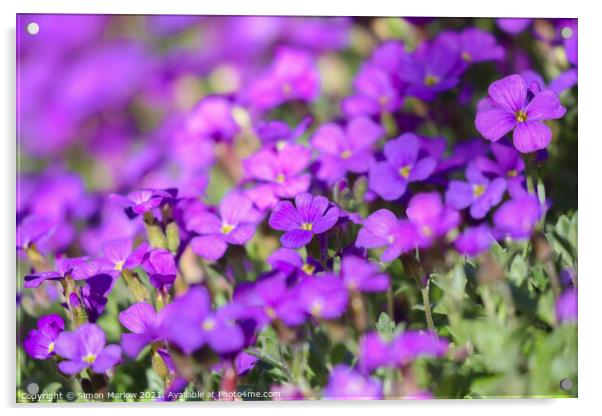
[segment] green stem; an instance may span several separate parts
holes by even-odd
[[[432,313],[430,303],[429,289],[430,285],[430,279],[425,286],[421,290],[423,301],[424,309],[427,325],[430,331],[436,332],[436,331],[432,317]]]

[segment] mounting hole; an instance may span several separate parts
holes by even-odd
[[[38,24],[35,22],[31,22],[27,24],[26,29],[27,33],[31,35],[36,35],[39,33],[40,29],[39,24]]]
[[[572,38],[573,34],[573,30],[569,27],[563,27],[561,31],[561,35],[564,39],[568,39]]]
[[[572,389],[573,385],[572,381],[570,379],[566,378],[565,378],[560,381],[560,386],[561,390],[565,391],[569,391]]]

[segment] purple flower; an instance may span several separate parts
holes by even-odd
[[[104,262],[103,266],[107,267],[110,270],[120,271],[124,269],[132,269],[140,266],[149,247],[147,242],[142,243],[133,251],[133,238],[109,241],[103,248]]]
[[[243,332],[235,320],[227,306],[212,312],[209,294],[204,287],[192,287],[183,295],[179,297],[170,305],[163,322],[166,331],[165,335],[168,340],[174,343],[187,352],[191,352],[208,344],[215,352],[221,355],[228,355],[237,353],[243,348],[245,340]]]
[[[174,197],[174,195],[168,191],[148,189],[139,190],[131,192],[125,196],[114,194],[109,195],[109,201],[115,204],[130,210],[135,214],[143,214],[146,212],[158,207],[163,203],[165,199],[170,199]]]
[[[445,32],[439,37],[445,37],[456,49],[458,55],[466,67],[470,64],[494,60],[501,60],[505,57],[505,52],[503,48],[497,44],[495,37],[490,33],[484,31],[477,28],[468,28],[460,33],[454,32]]]
[[[55,269],[57,270],[26,275],[24,278],[24,288],[33,288],[37,287],[46,280],[61,280],[68,277],[77,280],[85,280],[99,271],[99,264],[95,262],[89,261],[88,257],[69,258],[61,257],[55,261]]]
[[[135,358],[145,346],[154,342],[159,341],[164,339],[165,329],[162,325],[166,312],[169,308],[169,305],[161,310],[159,313],[155,312],[154,307],[145,302],[140,302],[119,313],[119,320],[124,327],[131,331],[131,333],[122,334],[121,340],[121,344],[124,351],[130,357]]]
[[[293,100],[313,101],[319,94],[319,74],[313,55],[299,49],[282,47],[277,50],[272,64],[264,75],[254,82],[249,89],[247,98],[258,110],[268,110],[285,102]]]
[[[386,262],[394,260],[400,255],[413,249],[417,246],[420,237],[415,227],[409,221],[397,219],[393,213],[386,209],[380,209],[373,213],[362,222],[363,228],[359,231],[355,245],[360,248],[364,248],[369,249],[381,247],[387,247],[381,256],[381,260]]]
[[[469,207],[471,216],[476,219],[481,219],[485,217],[491,208],[500,203],[505,192],[506,188],[506,181],[502,178],[496,178],[491,181],[480,172],[474,163],[469,163],[466,172],[466,177],[468,182],[454,180],[450,181],[448,189],[445,195],[446,203],[457,209],[463,209]]]
[[[520,153],[513,148],[501,143],[497,142],[491,144],[491,148],[495,161],[492,160],[484,156],[478,156],[475,160],[476,167],[482,172],[505,178],[509,181],[517,180],[522,181],[522,174],[525,168],[525,165]]]
[[[55,344],[58,336],[64,329],[64,321],[58,314],[49,314],[38,319],[37,324],[37,329],[29,331],[23,342],[23,346],[28,355],[35,359],[47,359],[55,355]]]
[[[255,204],[261,210],[274,207],[281,198],[291,198],[301,192],[305,192],[309,189],[311,178],[308,173],[302,173],[310,163],[311,151],[302,145],[288,144],[280,150],[267,148],[261,150],[243,161],[243,167],[248,178],[257,183],[252,189],[247,190],[246,194]]]
[[[191,240],[191,247],[197,255],[210,260],[218,260],[223,256],[229,244],[236,245],[243,245],[253,237],[259,214],[254,210],[250,199],[238,193],[231,193],[223,199],[219,207],[219,216],[210,212],[202,212],[196,215],[188,221],[187,228],[199,234]]]
[[[44,217],[36,215],[30,215],[21,221],[21,222],[17,227],[17,239],[16,243],[17,249],[25,251],[32,246],[37,246],[44,243],[47,239],[49,239],[56,230],[57,225],[56,222]]]
[[[76,374],[86,368],[90,368],[96,373],[104,373],[112,368],[121,361],[121,348],[117,345],[111,345],[105,346],[105,335],[101,328],[95,324],[84,324],[72,332],[62,332],[56,340],[55,349],[56,354],[65,359],[58,364],[60,370],[66,374]]]
[[[294,250],[286,248],[280,248],[273,252],[267,260],[267,263],[271,265],[273,269],[276,269],[288,276],[294,275],[299,277],[304,276],[310,276],[318,272],[322,271],[322,267],[319,262],[308,256],[306,261],[304,262],[300,254]]]
[[[487,140],[496,141],[514,129],[513,138],[515,148],[523,153],[527,153],[546,148],[551,140],[551,131],[542,121],[561,118],[565,114],[566,110],[560,103],[558,96],[550,90],[544,90],[536,94],[530,99],[525,81],[522,76],[515,74],[494,82],[489,87],[488,92],[489,96],[479,102],[475,123],[477,129]]]
[[[436,160],[429,156],[420,158],[419,154],[421,146],[419,137],[411,133],[402,134],[399,138],[387,142],[384,147],[384,153],[386,161],[376,163],[370,168],[369,179],[369,188],[386,200],[394,200],[400,198],[405,192],[407,187],[410,182],[421,181],[429,177],[434,170],[436,165]]]
[[[297,126],[296,128],[292,129],[288,124],[283,121],[278,120],[268,121],[262,121],[258,122],[254,129],[257,135],[263,143],[270,144],[275,144],[277,149],[281,149],[291,142],[293,142],[304,134],[313,121],[311,117],[305,117]]]
[[[307,314],[316,318],[325,319],[335,319],[341,316],[346,310],[348,301],[348,292],[342,280],[337,276],[330,274],[323,274],[319,276],[313,276],[304,278],[296,288],[297,301],[303,311]]]
[[[82,301],[90,322],[96,322],[104,310],[108,301],[108,297],[113,288],[116,281],[115,273],[110,274],[101,272],[90,277],[86,280],[85,284],[81,289],[81,295]],[[75,298],[70,298],[70,302],[72,306],[79,306],[79,300],[73,292],[72,295]]]
[[[164,249],[152,249],[146,253],[142,262],[142,268],[148,275],[150,281],[155,288],[161,289],[172,284],[175,281],[177,273],[177,268],[173,254]]]
[[[368,116],[380,114],[382,112],[391,112],[396,110],[400,107],[401,99],[399,89],[394,83],[392,78],[387,72],[375,65],[370,63],[366,63],[362,67],[354,80],[354,86],[355,94],[344,99],[341,104],[342,110],[348,117],[361,116]]]
[[[379,333],[375,331],[362,335],[359,345],[359,353],[358,364],[363,373],[370,373],[380,367],[386,367],[391,365],[391,342],[383,339]]]
[[[387,290],[390,284],[390,279],[388,275],[381,273],[379,267],[375,264],[356,256],[345,256],[342,261],[341,266],[341,275],[344,284],[349,290],[361,292],[379,292]]]
[[[496,22],[499,28],[508,33],[512,35],[515,35],[524,31],[531,23],[533,19],[525,18],[497,18]]]
[[[563,42],[567,58],[570,63],[576,66],[578,65],[578,19],[571,19],[563,23],[561,31],[566,28],[570,29],[570,35],[563,36]]]
[[[232,105],[227,99],[217,96],[210,96],[202,99],[196,107],[187,118],[185,128],[187,134],[198,139],[206,138],[210,138],[217,141],[221,140],[226,141],[231,141],[239,131],[239,127],[234,118],[232,112]]]
[[[420,247],[429,247],[435,239],[444,235],[459,224],[460,217],[457,211],[443,204],[440,195],[435,192],[431,193],[423,193],[415,195],[409,202],[406,213],[411,223],[415,226],[418,231],[420,238],[418,245]]]
[[[421,357],[441,357],[447,353],[449,342],[433,333],[428,331],[406,331],[398,336],[392,343],[392,359],[395,364],[402,365],[415,359]]]
[[[459,57],[456,53],[455,49],[445,37],[441,36],[429,42],[425,42],[418,47],[412,54],[408,54],[403,60],[400,71],[400,78],[408,84],[406,95],[413,96],[425,100],[433,100],[437,93],[454,88],[459,81],[459,74],[461,69]]]
[[[295,198],[295,206],[289,201],[282,201],[278,203],[272,212],[269,221],[270,227],[277,230],[286,231],[282,236],[280,240],[284,247],[293,249],[302,247],[310,242],[314,234],[321,234],[332,228],[338,220],[339,216],[339,209],[333,206],[329,207],[330,203],[325,197],[321,196],[314,197],[308,193],[300,193]]]
[[[578,303],[577,290],[573,288],[569,288],[560,295],[556,301],[555,309],[557,321],[565,323],[577,322],[578,308]]]
[[[476,256],[488,250],[491,245],[495,240],[492,234],[492,230],[486,225],[479,225],[479,226],[468,228],[459,235],[454,242],[455,247],[461,254],[469,256]]]
[[[378,124],[366,117],[358,117],[351,120],[344,129],[337,124],[329,123],[322,125],[314,134],[311,140],[311,145],[320,152],[319,159],[320,167],[317,176],[330,184],[343,177],[349,171],[355,173],[363,173],[367,171],[374,160],[372,147],[377,140],[384,136],[385,130]]]
[[[383,392],[381,383],[377,380],[366,376],[357,372],[343,364],[339,364],[332,369],[328,383],[324,389],[323,394],[325,399],[336,399],[343,400],[347,399],[354,400],[378,400],[383,398]]]
[[[542,214],[542,208],[536,196],[525,193],[523,196],[509,200],[502,205],[495,213],[493,218],[495,226],[504,234],[514,239],[525,239],[529,238],[537,222]]]

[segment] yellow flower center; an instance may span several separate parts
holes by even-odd
[[[301,228],[302,230],[311,231],[313,227],[313,224],[311,223],[303,223],[301,226]]]
[[[473,193],[475,197],[479,197],[482,196],[485,192],[486,188],[484,185],[480,185],[480,184],[478,185],[474,185],[473,188]]]
[[[436,85],[439,81],[439,77],[432,75],[428,75],[426,76],[425,77],[424,82],[426,86],[432,86]]]
[[[288,83],[284,83],[282,87],[282,91],[285,95],[289,95],[292,91],[292,86]]]
[[[315,302],[312,306],[311,310],[311,314],[316,317],[320,317],[323,306],[322,305],[320,302]]]
[[[429,226],[425,225],[423,225],[420,230],[423,235],[427,237],[429,237],[433,235],[433,231],[432,230]]]
[[[266,314],[270,319],[274,319],[276,318],[276,314],[274,309],[270,306],[266,306],[264,310]]]
[[[306,263],[301,267],[302,271],[308,275],[312,275],[313,274],[315,270],[315,266],[311,264],[307,263]]]
[[[385,96],[380,96],[382,97],[379,97],[378,101],[381,106],[385,106],[390,103],[389,97]]]
[[[96,355],[90,353],[90,354],[87,355],[83,357],[83,361],[90,364],[94,363],[96,359]]]
[[[388,236],[387,240],[389,244],[392,244],[393,243],[395,239],[394,240],[394,236],[390,235],[391,236]]]
[[[114,270],[121,271],[125,262],[126,261],[122,260],[117,262],[116,262],[114,266]]]
[[[208,318],[204,320],[202,324],[202,328],[207,331],[210,331],[214,329],[215,325],[215,320],[211,318]]]
[[[276,182],[279,183],[283,183],[285,180],[285,175],[281,173],[276,176]]]
[[[281,140],[276,143],[276,149],[279,151],[283,150],[286,146],[286,141],[282,140]]]
[[[341,158],[344,159],[348,159],[350,156],[351,158],[352,152],[349,150],[344,150],[340,155]]]
[[[224,223],[221,228],[221,232],[224,234],[228,234],[235,228],[234,225],[229,225],[231,224]]]
[[[520,123],[524,122],[527,120],[527,116],[525,112],[521,110],[520,110],[515,113],[515,115],[516,121]]]
[[[507,175],[509,177],[515,177],[519,174],[518,173],[515,169],[513,169],[509,171],[508,170]]]
[[[469,52],[463,51],[461,55],[462,59],[467,62],[471,62],[472,61],[472,57]]]
[[[411,166],[408,165],[401,168],[400,168],[399,172],[400,176],[407,179],[409,176],[411,172]]]
[[[48,354],[50,354],[54,352],[55,347],[55,343],[53,342],[51,342],[48,346],[47,350]]]

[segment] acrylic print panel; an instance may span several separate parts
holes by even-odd
[[[21,15],[17,17],[18,146],[17,201],[17,402],[402,399],[522,397],[573,397],[577,396],[577,21],[573,19],[232,17],[201,16]]]

